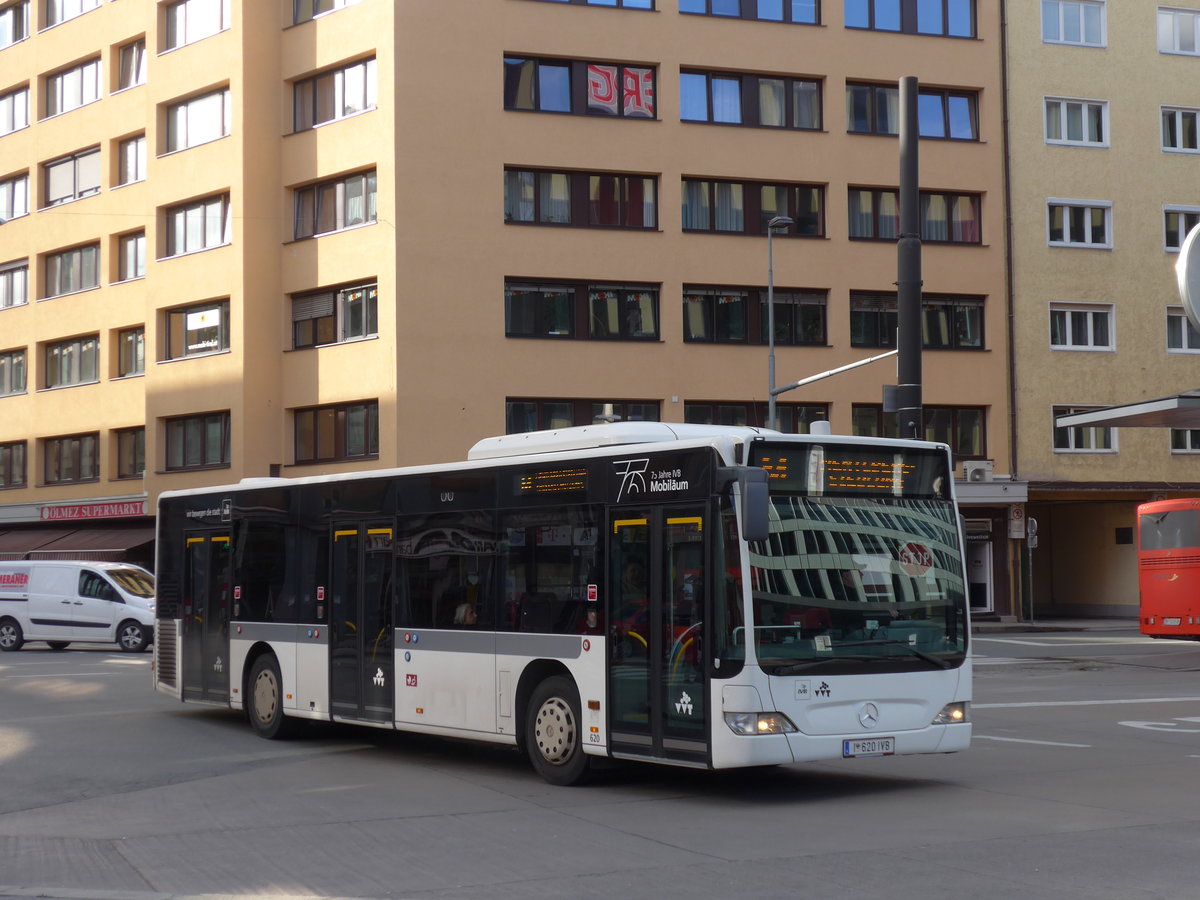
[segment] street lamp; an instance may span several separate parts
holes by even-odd
[[[768,343],[769,347],[768,360],[768,378],[769,386],[767,428],[776,429],[775,354],[775,325],[773,263],[773,236],[777,228],[785,229],[794,224],[794,220],[786,216],[775,216],[767,222],[768,252]]]

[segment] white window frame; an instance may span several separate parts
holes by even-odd
[[[1166,350],[1168,354],[1200,354],[1200,336],[1191,325],[1182,307],[1167,307]],[[1179,346],[1172,347],[1172,329],[1175,325],[1179,335]]]
[[[147,54],[145,36],[129,42],[118,48],[117,56],[118,76],[118,91],[126,90],[146,83],[147,73]],[[129,65],[131,54],[133,65]]]
[[[378,217],[378,207],[377,169],[372,169],[293,189],[293,240],[307,239],[374,224]],[[327,199],[326,192],[333,192],[333,227],[325,230],[316,230],[322,219],[323,204]],[[361,194],[357,195],[362,204],[361,217],[356,220],[350,213],[352,198],[351,185],[361,181]],[[310,212],[315,231],[309,232],[303,228],[308,224]],[[305,207],[308,197],[312,201]]]
[[[0,7],[0,50],[25,40],[29,38],[30,14],[30,0],[19,0]]]
[[[1163,219],[1164,251],[1170,253],[1178,253],[1188,232],[1200,222],[1200,206],[1191,206],[1166,204],[1163,208]],[[1169,224],[1169,219],[1173,214],[1181,217],[1182,229],[1178,229],[1177,236],[1172,234]]]
[[[293,24],[299,24],[319,18],[343,8],[357,4],[362,0],[294,0],[293,7]],[[329,8],[318,10],[314,8],[323,3]]]
[[[1099,425],[1085,426],[1076,426],[1068,429],[1068,442],[1072,445],[1067,447],[1057,447],[1055,440],[1055,433],[1061,426],[1057,426],[1057,418],[1068,414],[1092,411],[1103,407],[1092,405],[1054,405],[1051,411],[1051,445],[1053,453],[1062,454],[1096,454],[1111,455],[1119,452],[1118,439],[1119,428]],[[1086,432],[1092,446],[1074,447],[1076,431]],[[1097,434],[1105,431],[1109,433],[1110,447],[1099,447],[1096,440]]]
[[[231,241],[231,207],[229,194],[221,194],[170,207],[165,210],[164,235],[165,258],[171,258],[229,245]],[[178,236],[182,233],[184,247],[177,246]],[[189,238],[193,235],[199,240],[194,244]]]
[[[1073,46],[1102,48],[1107,46],[1107,0],[1041,0],[1042,26],[1042,41],[1046,43]],[[1098,9],[1100,14],[1100,33],[1098,41],[1089,41],[1083,38],[1085,31],[1085,9]],[[1069,15],[1073,12],[1078,15],[1078,23],[1081,39],[1076,41],[1063,38]],[[1058,37],[1049,37],[1045,27],[1048,15],[1052,11],[1057,22]]]
[[[78,17],[101,6],[101,0],[44,0],[45,24],[42,30],[49,28]]]
[[[377,81],[377,61],[375,57],[369,57],[293,82],[293,131],[303,131],[364,113],[376,109],[378,100]],[[315,105],[318,83],[323,79],[332,79],[332,115],[328,118],[318,120]],[[312,122],[308,122],[308,115],[302,114],[302,103],[309,107],[305,112],[311,114]],[[352,95],[355,102],[348,106],[348,98]],[[347,85],[348,75],[352,83],[349,92]]]
[[[28,390],[28,380],[29,370],[27,349],[23,347],[0,351],[0,361],[5,361],[6,365],[0,369],[9,383],[9,388],[5,387],[4,380],[0,380],[0,397],[17,396],[26,394]],[[20,387],[16,389],[17,379],[18,374]]]
[[[140,182],[146,180],[147,154],[147,143],[145,133],[118,141],[117,148],[117,177],[119,186]]]
[[[70,68],[46,75],[43,83],[45,90],[45,119],[66,113],[99,100],[101,96],[100,86],[101,70],[101,59],[97,57]]]
[[[173,153],[199,146],[229,136],[231,128],[231,112],[230,91],[228,86],[170,104],[166,107],[165,153]],[[219,106],[219,120],[214,117],[214,112]]]
[[[117,237],[118,283],[144,278],[146,270],[146,234],[145,229],[121,235]]]
[[[178,0],[178,2],[167,4],[164,10],[163,31],[164,51],[174,50],[213,36],[229,29],[231,22],[231,0]]]
[[[1169,433],[1169,446],[1171,454],[1188,455],[1200,453],[1200,429],[1188,429],[1170,428]],[[1187,446],[1176,447],[1177,436],[1182,436],[1179,441]]]
[[[1200,108],[1169,106],[1163,105],[1160,109],[1160,123],[1162,148],[1163,152],[1193,154],[1200,153]],[[1189,116],[1193,119],[1192,133],[1197,139],[1197,147],[1167,145],[1166,119],[1169,114],[1174,118],[1174,127],[1177,138],[1181,140],[1184,133],[1183,122],[1184,117]]]
[[[1045,96],[1043,104],[1043,126],[1045,133],[1046,144],[1102,148],[1109,148],[1109,103],[1105,100],[1051,96]],[[1099,110],[1101,136],[1101,141],[1092,141],[1087,139],[1073,140],[1066,136],[1068,132],[1068,118],[1069,108],[1076,105],[1080,106],[1081,124],[1086,135],[1089,110],[1095,108]],[[1053,103],[1057,105],[1057,115],[1060,133],[1064,137],[1052,138],[1049,129],[1050,107]]]
[[[1200,10],[1165,7],[1157,7],[1157,45],[1160,53],[1191,56],[1200,55]],[[1191,35],[1184,39],[1189,30]]]
[[[29,123],[29,87],[21,87],[0,96],[0,137],[28,127]]]
[[[1053,302],[1049,305],[1050,321],[1050,348],[1056,351],[1081,352],[1110,352],[1116,350],[1114,304],[1079,303],[1073,302]],[[1073,343],[1057,344],[1053,342],[1053,318],[1055,313],[1066,313],[1064,330],[1069,338],[1074,336],[1071,313],[1083,313],[1087,315],[1086,336],[1086,343]],[[1093,343],[1093,337],[1095,331],[1093,323],[1096,317],[1104,317],[1108,324],[1108,343],[1104,345]]]
[[[0,310],[23,306],[28,303],[29,293],[28,260],[24,259],[0,265]]]
[[[0,224],[29,214],[29,177],[27,172],[18,174],[0,181]]]
[[[100,163],[100,151],[98,147],[92,147],[42,164],[43,198],[43,209],[61,205],[100,193],[101,180]],[[69,171],[71,180],[71,192],[56,199],[51,199],[48,193],[54,179],[51,171],[58,169]],[[81,186],[80,180],[81,173],[88,174],[90,169],[96,183]]]
[[[1112,221],[1112,204],[1108,201],[1060,198],[1048,198],[1046,204],[1046,238],[1048,246],[1078,249],[1113,249]],[[1064,216],[1064,231],[1066,239],[1059,241],[1051,240],[1051,216],[1053,207],[1078,208],[1089,210],[1099,209],[1104,211],[1104,224],[1106,240],[1102,242],[1070,240],[1069,217]],[[1090,237],[1090,215],[1087,215],[1089,223],[1086,227],[1087,233]]]

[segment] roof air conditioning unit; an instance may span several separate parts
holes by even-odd
[[[972,483],[991,482],[993,479],[993,460],[974,460],[972,461],[963,461],[965,480]]]

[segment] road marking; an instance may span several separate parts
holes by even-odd
[[[972,734],[972,740],[989,740],[1005,742],[1042,745],[1072,748],[1089,748],[1093,745],[1036,740],[1011,738],[1003,737]]]
[[[1005,703],[972,703],[972,709],[1011,708],[1023,708],[1102,705],[1160,703],[1200,702],[1200,697],[1165,697],[1161,698],[1123,699],[1089,700],[1063,701],[1040,701]]]
[[[117,676],[127,674],[123,672],[117,672],[98,671],[94,672],[60,673],[45,673],[29,675],[18,675],[0,674],[0,680],[38,678],[69,678],[107,676]]]
[[[1149,638],[1116,638],[1068,636],[1036,640],[1026,640],[1006,638],[997,638],[975,637],[975,643],[986,642],[1027,646],[1048,647],[1061,646],[1065,644],[1090,644],[1112,646],[1148,646],[1160,647],[1178,650],[1187,648],[1180,646],[1187,642],[1166,642]]]

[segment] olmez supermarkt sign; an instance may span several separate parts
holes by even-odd
[[[40,507],[40,518],[45,521],[102,519],[120,517],[146,516],[146,500],[120,502],[47,506]]]

